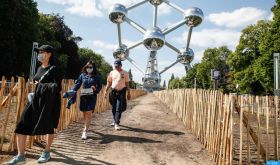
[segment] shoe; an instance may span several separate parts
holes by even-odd
[[[9,165],[24,164],[26,162],[25,157],[24,155],[18,155],[14,157],[12,157],[14,158],[5,165]]]
[[[120,128],[118,124],[115,124],[115,130],[120,130]]]
[[[37,161],[39,163],[45,163],[50,160],[51,156],[50,157],[50,152],[44,151],[43,151],[40,157]]]
[[[114,122],[109,125],[113,127],[114,125],[115,127],[115,122]]]
[[[86,140],[87,138],[87,132],[84,131],[82,134],[81,138],[82,140]]]

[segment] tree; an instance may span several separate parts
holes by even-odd
[[[197,67],[200,65],[198,64],[194,64],[191,68],[190,67],[186,73],[186,76],[183,77],[182,80],[184,83],[184,87],[187,88],[194,88],[194,82],[197,77]],[[198,88],[201,86],[198,81],[196,81],[197,85],[197,89]]]
[[[37,23],[39,18],[38,14],[37,3],[32,0],[22,0],[18,1],[14,0],[1,0],[0,5],[0,48],[1,52],[0,59],[0,76],[4,75],[8,77],[17,75],[22,76],[28,76],[31,57],[32,43],[36,40],[38,32],[38,25]]]
[[[200,87],[206,89],[212,88],[211,71],[211,69],[215,69],[219,71],[220,71],[219,88],[223,90],[223,91],[227,91],[227,81],[226,76],[229,72],[228,57],[231,52],[226,46],[221,46],[223,47],[215,48],[209,48],[205,50],[201,63],[195,68],[196,70],[196,77],[198,82],[200,82]]]
[[[163,84],[162,88],[163,86],[163,89],[166,89],[166,81],[164,80]]]
[[[170,83],[174,78],[175,80],[175,77],[173,73],[172,73],[171,77],[168,83],[168,89],[170,89]]]
[[[229,63],[231,66],[231,73],[233,77],[232,82],[234,84],[238,84],[240,93],[261,94],[269,93],[273,88],[273,81],[272,77],[273,69],[272,54],[267,53],[267,51],[262,48],[271,45],[267,42],[264,44],[266,38],[267,38],[268,34],[271,24],[269,21],[260,21],[255,25],[251,25],[244,29],[241,34],[240,41],[234,53],[229,56]]]

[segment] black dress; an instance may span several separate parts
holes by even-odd
[[[54,128],[57,128],[59,121],[60,113],[61,97],[60,93],[61,89],[61,82],[62,78],[58,68],[57,67],[53,67],[36,86],[32,103],[28,103],[25,108],[15,129],[15,133],[26,135],[37,135],[54,134]],[[40,78],[49,70],[51,66],[45,68],[39,67],[35,76],[34,75],[34,80],[39,81]]]

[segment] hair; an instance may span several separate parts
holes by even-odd
[[[52,52],[47,52],[50,53],[51,53],[51,55],[49,59],[49,64],[52,65],[57,65],[58,63],[58,61],[56,57],[55,58],[55,54],[53,50]]]
[[[87,71],[86,70],[88,65],[92,65],[93,66],[93,70],[92,74],[97,74],[97,71],[96,66],[94,62],[90,60],[91,61],[88,61],[84,67],[82,69],[82,73],[87,73]]]

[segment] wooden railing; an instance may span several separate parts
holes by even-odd
[[[279,114],[279,97],[269,96],[261,97],[257,96],[241,95],[243,96],[233,95],[227,95],[217,91],[194,89],[175,89],[156,92],[153,93],[172,110],[182,120],[184,125],[196,136],[207,149],[215,162],[219,164],[262,164],[269,160],[278,160],[279,158],[278,134]]]
[[[11,152],[16,149],[16,137],[13,132],[23,110],[27,102],[27,97],[28,93],[33,92],[35,87],[31,82],[25,82],[24,78],[19,78],[16,83],[13,77],[8,84],[4,76],[1,81],[0,98],[0,145],[0,151],[4,151]],[[62,98],[61,111],[59,123],[58,127],[54,132],[58,132],[63,129],[67,128],[68,125],[76,121],[81,120],[82,114],[79,110],[78,106],[79,100],[79,93],[78,91],[76,103],[72,105],[70,109],[66,109],[67,99]],[[104,99],[103,94],[105,90],[104,86],[98,95],[95,109],[95,113],[98,113],[106,111],[110,109],[108,99]],[[27,147],[31,148],[35,141],[40,141],[45,140],[45,136],[29,136],[28,138]],[[74,84],[74,80],[62,80],[62,89],[61,93],[63,93],[70,89]],[[141,90],[131,90],[131,98],[133,99],[145,94],[145,92]]]

